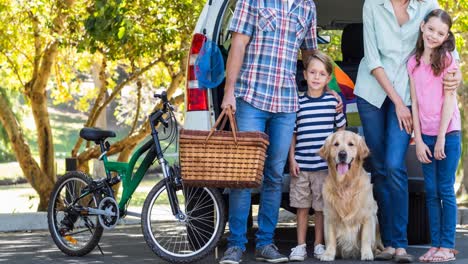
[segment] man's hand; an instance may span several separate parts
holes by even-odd
[[[336,107],[336,111],[339,113],[342,113],[343,111],[343,103],[342,98],[336,91],[329,89],[327,89],[327,93],[328,93],[334,96],[338,101],[338,103]]]
[[[229,105],[233,106],[232,107],[232,112],[235,113],[236,111],[236,102],[235,98],[234,93],[225,93],[223,99],[221,106],[222,109],[226,108]]]
[[[454,69],[450,70],[445,74],[443,79],[444,89],[446,90],[453,91],[457,89],[460,85],[462,80],[461,71],[458,69]]]

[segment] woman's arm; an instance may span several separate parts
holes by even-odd
[[[445,138],[448,127],[456,106],[456,95],[455,91],[444,90],[444,99],[442,112],[442,116],[440,124],[439,132],[437,138],[436,144],[434,150],[434,155],[435,159],[440,160],[444,159],[446,157],[444,149],[445,145]]]
[[[372,75],[374,76],[380,85],[394,104],[396,108],[396,111],[399,122],[400,129],[405,129],[407,133],[411,133],[412,127],[411,115],[410,111],[398,94],[391,83],[383,67],[380,56],[376,32],[384,29],[375,28],[374,23],[374,5],[373,1],[365,1],[363,9],[363,26],[365,59]]]
[[[427,145],[423,142],[421,132],[419,117],[419,112],[418,105],[415,88],[413,79],[410,76],[410,89],[412,104],[412,112],[413,122],[414,134],[414,138],[416,145],[416,154],[419,161],[423,163],[431,163],[429,157],[433,157],[432,156],[431,152]]]
[[[412,128],[412,120],[411,113],[409,109],[405,104],[394,88],[387,76],[383,68],[381,67],[372,70],[373,77],[374,76],[382,88],[383,88],[387,95],[395,105],[396,113],[399,123],[400,130],[405,129],[408,134],[411,134]]]

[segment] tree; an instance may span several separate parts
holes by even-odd
[[[14,109],[4,95],[0,99],[0,122],[7,135],[25,176],[34,189],[38,192],[40,200],[38,210],[45,210],[56,177],[53,139],[47,106],[50,98],[59,103],[67,102],[74,99],[74,94],[79,88],[80,76],[88,74],[93,64],[102,84],[78,101],[76,106],[89,112],[89,119],[85,126],[92,126],[99,115],[111,101],[120,98],[120,92],[125,85],[136,83],[136,89],[143,89],[139,84],[151,83],[152,87],[167,86],[170,96],[182,85],[185,67],[183,63],[186,55],[192,26],[202,5],[201,1],[154,1],[146,0],[130,1],[118,0],[114,1],[58,0],[54,1],[36,0],[29,1],[19,0],[0,0],[0,10],[6,23],[0,24],[0,69],[0,76],[8,76],[0,81],[0,90],[3,95],[11,91],[19,92],[31,109],[35,122],[39,152],[39,162],[36,161],[26,140],[20,124],[14,113]],[[148,126],[141,119],[141,115],[136,115],[134,130],[126,139],[114,144],[111,153],[122,152],[120,160],[126,160],[133,147],[148,133]],[[96,148],[90,147],[78,155],[80,142],[74,152],[81,164],[96,156]],[[117,84],[114,77],[117,67],[124,69],[129,76]]]
[[[468,112],[468,89],[466,81],[468,80],[468,71],[466,70],[468,59],[468,51],[467,47],[468,33],[468,0],[439,0],[439,3],[442,9],[446,10],[451,15],[453,22],[452,31],[455,35],[456,39],[457,47],[460,57],[460,65],[463,76],[464,84],[458,89],[459,95],[459,107],[461,111],[462,129],[462,157],[460,163],[459,170],[460,174],[463,172],[460,182],[460,187],[456,193],[460,194],[464,192],[467,193],[468,187],[468,124],[467,120]]]
[[[2,1],[0,6],[4,20],[11,23],[3,23],[0,27],[0,33],[3,37],[0,43],[0,53],[6,61],[6,70],[12,73],[17,78],[14,82],[3,84],[3,86],[20,91],[24,96],[31,108],[37,130],[37,139],[39,150],[40,160],[39,165],[34,158],[22,132],[21,127],[4,97],[0,98],[0,121],[7,133],[18,161],[27,179],[38,193],[40,199],[39,210],[46,210],[50,193],[55,181],[55,164],[53,140],[48,111],[46,88],[59,50],[60,42],[67,25],[66,21],[75,0],[53,1],[18,1]]]
[[[88,8],[89,15],[85,23],[87,34],[85,44],[90,50],[102,54],[102,62],[100,72],[102,86],[90,112],[89,119],[84,126],[93,126],[98,116],[120,93],[125,85],[134,83],[137,97],[136,104],[137,113],[126,115],[132,117],[132,128],[129,134],[122,140],[112,145],[109,154],[120,153],[118,161],[126,161],[134,147],[149,134],[150,130],[145,117],[148,113],[140,114],[142,100],[141,93],[143,84],[152,89],[162,86],[166,87],[169,99],[181,85],[184,79],[188,51],[191,37],[192,27],[195,23],[204,1],[172,1],[168,0],[158,1],[145,0],[133,1],[117,1],[112,3],[102,0],[98,0]],[[84,152],[77,154],[83,141],[79,139],[72,151],[72,156],[77,156],[80,169],[86,170],[88,160],[99,156],[99,147],[87,148]],[[106,61],[119,61],[120,68],[129,69],[128,76],[122,82],[112,85],[106,85],[112,81],[105,80],[105,76],[112,76],[111,71],[106,65]],[[176,99],[181,102],[182,95]],[[154,78],[153,82],[147,81]],[[110,90],[110,94],[105,93]]]

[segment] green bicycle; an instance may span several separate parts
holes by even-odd
[[[79,136],[99,145],[102,153],[99,158],[104,164],[106,177],[96,180],[81,171],[71,171],[58,179],[51,194],[48,210],[48,227],[54,242],[61,251],[70,256],[83,256],[92,251],[96,246],[102,251],[98,244],[104,230],[113,229],[121,219],[127,215],[126,207],[133,193],[150,167],[156,159],[161,167],[164,178],[155,185],[149,193],[142,208],[141,223],[145,240],[154,253],[169,262],[188,263],[202,258],[214,248],[224,231],[224,202],[221,195],[217,189],[184,186],[178,166],[169,166],[164,157],[164,151],[168,148],[162,149],[156,127],[161,124],[168,128],[170,121],[172,125],[168,137],[171,143],[177,140],[178,131],[172,106],[167,99],[167,94],[154,94],[163,101],[163,109],[156,110],[149,117],[153,137],[135,152],[128,163],[109,161],[107,155],[110,145],[106,138],[115,137],[115,132],[91,128],[82,128]],[[117,203],[112,186],[122,181],[123,190],[120,201]],[[137,161],[146,152],[145,157],[134,173],[133,172]]]

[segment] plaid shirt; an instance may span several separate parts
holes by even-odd
[[[282,112],[289,113],[298,111],[298,100],[296,80],[296,67],[299,48],[308,50],[317,48],[316,31],[316,16],[315,5],[312,0],[295,0],[290,10],[287,1],[277,0],[238,0],[230,27],[230,31],[247,35],[252,38],[246,48],[244,60],[236,83],[235,96],[241,98],[256,108],[273,113]]]

